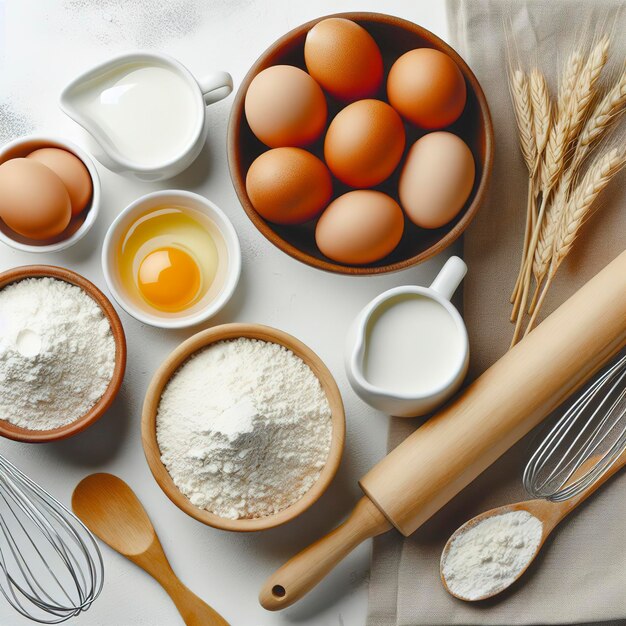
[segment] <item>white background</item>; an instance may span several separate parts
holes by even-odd
[[[0,270],[33,263],[49,263],[77,270],[106,291],[100,265],[101,242],[108,225],[122,208],[139,196],[157,188],[184,188],[206,195],[227,213],[240,236],[244,261],[241,282],[232,302],[211,324],[239,321],[264,323],[292,333],[319,354],[337,379],[347,410],[347,443],[342,466],[332,486],[316,505],[294,522],[264,533],[233,534],[203,526],[177,509],[162,493],[149,472],[140,443],[140,409],[151,374],[169,351],[199,328],[183,331],[165,331],[143,326],[118,309],[127,334],[129,354],[125,383],[113,408],[94,427],[68,441],[37,446],[0,441],[0,452],[67,504],[74,486],[83,476],[96,471],[111,471],[126,480],[140,497],[154,523],[170,561],[182,580],[235,626],[268,626],[277,624],[360,626],[366,621],[369,544],[362,546],[304,600],[279,614],[266,613],[257,603],[257,594],[265,578],[288,557],[339,523],[359,497],[358,478],[384,454],[388,418],[366,407],[349,388],[342,365],[342,349],[346,329],[360,308],[381,291],[399,284],[428,283],[445,259],[441,258],[391,276],[358,278],[330,275],[300,264],[271,246],[252,226],[239,204],[229,178],[225,149],[227,120],[233,96],[209,108],[210,132],[206,147],[194,166],[180,176],[160,184],[137,183],[99,167],[104,194],[99,221],[85,239],[69,250],[51,255],[32,255],[0,247]],[[172,54],[198,76],[217,68],[232,72],[236,87],[257,56],[278,37],[308,19],[338,11],[379,10],[413,20],[446,39],[444,1],[323,0],[0,0],[0,142],[23,130],[50,133],[84,143],[79,130],[58,108],[58,93],[78,72],[119,52],[145,47]],[[106,583],[102,595],[88,612],[72,622],[84,626],[172,626],[182,623],[168,597],[150,577],[105,546]],[[0,597],[0,625],[11,626],[32,623],[19,618]]]

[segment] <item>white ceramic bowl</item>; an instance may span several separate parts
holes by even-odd
[[[11,230],[3,224],[0,224],[0,240],[10,246],[21,251],[41,253],[57,252],[68,248],[83,238],[96,221],[100,209],[101,190],[98,172],[92,159],[87,152],[71,142],[54,137],[31,135],[15,139],[2,147],[0,151],[0,164],[12,158],[24,157],[38,149],[48,147],[60,148],[72,153],[80,159],[86,167],[92,180],[93,191],[91,201],[86,209],[87,213],[83,222],[69,237],[45,244],[30,243],[24,237],[20,240],[14,238]]]
[[[107,286],[115,299],[124,310],[141,322],[157,327],[170,329],[190,327],[205,321],[222,309],[231,297],[237,285],[241,270],[241,252],[237,233],[225,213],[209,200],[197,194],[181,190],[164,190],[147,194],[134,201],[119,214],[108,229],[104,240],[102,252],[102,267]],[[118,243],[132,223],[145,212],[164,205],[179,206],[190,208],[202,213],[212,220],[221,233],[225,243],[228,256],[226,274],[223,287],[216,297],[199,310],[189,314],[175,317],[160,316],[149,312],[136,306],[126,292],[126,288],[122,285],[116,262],[116,251]]]

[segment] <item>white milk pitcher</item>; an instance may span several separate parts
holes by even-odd
[[[100,162],[111,170],[148,181],[165,179],[180,173],[190,165],[200,153],[207,137],[206,107],[228,95],[232,90],[232,77],[227,73],[219,70],[198,81],[179,61],[166,55],[146,52],[138,52],[118,56],[84,73],[67,86],[61,94],[60,103],[64,112],[85,129],[91,141],[90,148]]]
[[[393,288],[381,294],[373,300],[359,313],[348,334],[345,361],[348,378],[355,392],[369,405],[394,416],[412,417],[429,413],[447,400],[458,390],[466,375],[469,363],[469,344],[466,328],[461,316],[450,300],[467,271],[467,266],[459,257],[453,256],[446,263],[430,287],[404,286]]]

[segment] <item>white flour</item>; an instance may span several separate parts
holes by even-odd
[[[526,511],[513,511],[497,515],[486,518],[459,535],[452,543],[447,554],[442,562],[443,575],[450,590],[457,595],[468,600],[474,600],[504,589],[512,583],[533,557],[542,537],[542,522]]]
[[[302,497],[316,482],[328,456],[332,431],[330,406],[319,381],[307,365],[293,353],[277,344],[243,338],[215,343],[199,352],[181,366],[164,389],[157,413],[157,437],[163,461],[174,482],[193,504],[228,519],[264,517],[281,511]]]
[[[7,101],[0,101],[0,146],[22,135],[29,134],[33,129],[33,125],[26,113],[18,108],[7,99]]]
[[[112,377],[115,363],[115,344],[109,323],[97,303],[80,288],[60,280],[48,278],[31,278],[7,286],[0,290],[0,418],[21,427],[33,430],[49,430],[71,423],[86,414],[103,395]]]

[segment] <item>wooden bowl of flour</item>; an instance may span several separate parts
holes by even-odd
[[[19,267],[0,273],[0,290],[8,285],[29,278],[40,278],[49,277],[69,283],[80,288],[95,301],[108,321],[114,338],[116,350],[115,363],[112,377],[102,397],[87,413],[78,419],[62,427],[48,430],[31,430],[17,426],[4,419],[0,419],[0,436],[26,443],[41,443],[65,439],[84,430],[98,420],[111,405],[118,393],[125,373],[127,348],[124,330],[120,319],[108,298],[91,282],[76,272],[60,267],[44,265],[32,265]]]
[[[266,326],[254,324],[225,324],[202,331],[182,343],[170,354],[157,370],[147,390],[142,413],[142,437],[145,455],[154,477],[161,488],[174,504],[190,516],[203,523],[216,528],[233,531],[244,532],[264,530],[278,526],[295,518],[311,506],[327,488],[337,472],[343,451],[345,435],[345,413],[340,393],[333,376],[318,356],[308,347],[287,333]],[[262,517],[231,519],[221,517],[205,509],[195,506],[177,487],[161,459],[161,452],[157,438],[157,414],[163,390],[173,375],[193,354],[214,343],[238,338],[258,339],[265,342],[279,344],[292,352],[304,362],[318,379],[330,405],[332,434],[329,453],[325,465],[315,483],[301,498],[280,512]]]

